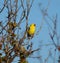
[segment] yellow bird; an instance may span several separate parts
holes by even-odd
[[[32,24],[28,27],[27,32],[27,37],[30,38],[31,37],[32,39],[35,33],[36,28],[36,24]]]

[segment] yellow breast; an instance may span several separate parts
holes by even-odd
[[[31,25],[28,31],[29,34],[31,35],[35,33],[35,26]]]

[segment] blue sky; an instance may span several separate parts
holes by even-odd
[[[57,15],[58,15],[58,19],[57,19],[58,20],[58,23],[57,24],[58,24],[58,29],[57,29],[58,35],[60,35],[60,30],[59,27],[60,27],[60,21],[59,21],[60,20],[60,0],[36,0],[34,2],[29,15],[29,24],[34,23],[36,24],[36,30],[38,30],[41,25],[41,23],[43,20],[42,14],[40,10],[38,5],[39,3],[42,3],[42,7],[41,8],[46,8],[47,5],[48,5],[48,1],[50,1],[50,5],[49,4],[48,11],[47,11],[50,17],[53,18],[53,16],[55,16],[57,12]],[[45,21],[43,23],[41,31],[39,33],[37,36],[35,35],[34,38],[31,40],[35,44],[33,45],[33,49],[35,49],[38,48],[41,45],[49,44],[53,42],[50,40],[50,37],[49,37],[49,31],[48,31],[48,27]],[[38,52],[39,53],[39,55],[37,53],[34,53],[34,55],[38,55],[38,56],[41,55],[42,56],[43,63],[44,63],[45,58],[46,59],[49,53],[49,50],[51,50],[52,51],[52,55],[54,57],[54,54],[55,53],[54,50],[55,50],[55,47],[52,45],[51,46],[43,46],[41,47],[41,51],[40,52]],[[36,59],[28,58],[29,63],[40,63],[40,61]],[[3,14],[0,14],[0,20],[4,20],[5,19],[5,16],[4,15],[6,15],[6,10],[4,10],[4,12],[2,12]],[[54,58],[52,59],[51,57],[49,59],[47,63],[53,63],[53,60]],[[58,51],[56,52],[56,56],[55,56],[56,57],[56,62],[58,58]],[[53,28],[53,25],[49,19],[48,21]],[[3,2],[3,0],[0,0],[0,3],[2,3]],[[0,9],[2,7],[2,4],[0,4]],[[15,59],[16,62],[17,58]],[[15,63],[14,61],[13,63]],[[3,17],[2,16],[3,16]],[[37,32],[37,31],[36,32]],[[57,63],[57,62],[56,63]]]

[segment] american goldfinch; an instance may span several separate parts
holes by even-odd
[[[34,36],[36,27],[36,24],[32,24],[28,27],[27,32],[27,37],[30,38],[31,37],[32,38]]]

